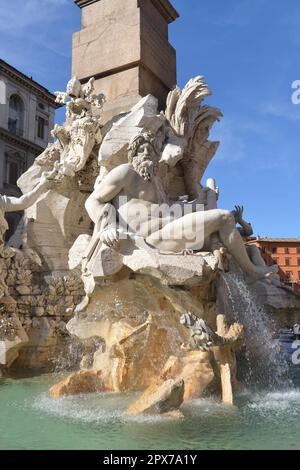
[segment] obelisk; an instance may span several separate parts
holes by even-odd
[[[163,109],[168,92],[176,83],[176,52],[169,42],[168,37],[168,25],[179,16],[169,0],[73,0],[82,9],[82,30],[73,34],[73,49],[72,72],[83,82],[87,82],[93,75],[96,79],[96,90],[105,94],[107,98],[106,114],[110,117],[124,111],[128,111],[142,97],[148,94],[152,94],[158,98],[160,109]]]

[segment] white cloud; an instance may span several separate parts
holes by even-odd
[[[64,21],[68,16],[72,16],[72,7],[80,13],[73,2],[69,0],[10,0],[9,7],[0,9],[0,56],[17,67],[26,68],[26,62],[31,64],[32,74],[36,74],[41,55],[45,57],[50,57],[54,55],[68,59],[70,58],[71,50],[70,45],[71,35],[73,31],[70,22]]]
[[[10,0],[9,7],[3,8],[0,9],[0,26],[1,32],[8,31],[14,35],[22,33],[22,30],[26,29],[34,25],[39,24],[42,22],[47,23],[53,22],[60,13],[59,9],[64,6],[68,5],[69,0]]]
[[[257,105],[257,110],[261,115],[265,116],[269,116],[281,118],[291,121],[300,121],[300,105],[295,105],[290,101],[287,103],[280,103],[276,102],[262,103],[258,106]]]
[[[71,47],[71,40],[72,34],[80,20],[80,11],[72,0],[9,0],[9,7],[0,9],[0,57],[20,70],[42,83],[50,89],[59,87],[59,79],[65,80],[66,71],[70,71]],[[52,72],[55,66],[55,73]]]

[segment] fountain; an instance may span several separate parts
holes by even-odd
[[[246,284],[243,278],[231,273],[222,273],[223,291],[220,295],[227,295],[229,301],[231,314],[235,320],[241,322],[245,328],[245,351],[247,371],[244,378],[245,382],[249,388],[262,387],[275,390],[286,388],[289,384],[289,364],[287,360],[280,351],[278,343],[275,339],[275,335],[277,330],[275,321],[267,312],[263,304],[259,304],[255,291],[250,286]]]
[[[26,209],[22,249],[3,248],[1,254],[1,368],[5,376],[19,369],[51,371],[56,366],[72,368],[73,373],[49,389],[51,397],[58,397],[88,393],[117,393],[140,392],[141,396],[128,407],[128,414],[156,414],[181,416],[179,410],[183,403],[205,395],[221,396],[224,403],[232,405],[241,382],[247,385],[255,383],[254,373],[257,363],[264,363],[260,376],[271,377],[270,385],[278,387],[285,365],[280,363],[273,341],[274,324],[249,290],[277,291],[277,300],[283,290],[273,283],[274,267],[254,263],[249,257],[236,224],[241,208],[231,212],[217,208],[219,190],[211,178],[204,188],[200,182],[220,143],[208,141],[210,129],[222,116],[219,110],[202,103],[212,93],[202,76],[189,81],[182,91],[178,86],[169,94],[165,111],[159,114],[157,99],[151,95],[144,97],[129,111],[115,117],[103,127],[101,117],[105,96],[95,92],[93,78],[84,86],[74,77],[68,84],[66,92],[57,92],[57,102],[66,105],[66,123],[53,129],[55,139],[18,182],[24,194],[19,204],[3,198],[2,211]],[[241,349],[246,352],[247,370],[237,376],[236,352]],[[282,305],[288,296],[284,291]]]
[[[291,382],[291,361],[279,350],[275,335],[288,317],[292,323],[299,323],[300,298],[280,286],[275,266],[266,266],[258,249],[245,245],[245,238],[253,233],[252,226],[243,219],[243,207],[225,211],[218,207],[219,189],[214,178],[202,180],[220,144],[209,140],[210,130],[223,117],[220,110],[205,103],[211,92],[203,76],[193,77],[182,89],[176,84],[176,56],[168,40],[168,24],[179,16],[169,0],[73,0],[81,8],[83,29],[73,37],[73,76],[64,91],[56,92],[57,103],[66,107],[66,121],[52,130],[53,140],[17,183],[23,194],[19,199],[0,196],[0,400],[2,404],[0,426],[0,448],[53,449],[211,449],[280,448],[284,445],[294,449],[300,438],[300,396],[297,383]],[[5,246],[3,240],[7,226],[4,213],[18,210],[26,210],[18,232],[22,239],[17,245]]]

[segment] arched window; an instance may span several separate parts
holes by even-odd
[[[8,127],[9,131],[19,136],[23,136],[24,126],[24,104],[21,98],[17,94],[13,94],[10,98],[9,103],[9,110]]]

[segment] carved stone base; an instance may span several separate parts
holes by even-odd
[[[105,389],[116,391],[134,391],[152,389],[155,384],[170,380],[185,382],[184,400],[199,397],[211,383],[215,383],[217,388],[221,389],[217,363],[213,352],[190,351],[187,346],[190,341],[190,331],[180,323],[180,317],[185,312],[191,312],[209,323],[216,332],[216,320],[217,316],[214,300],[210,295],[211,287],[182,288],[163,285],[161,281],[148,275],[136,274],[124,269],[122,272],[96,287],[85,312],[77,315],[68,323],[67,328],[70,334],[82,340],[99,338],[101,346],[96,352],[93,348],[91,357],[84,357],[82,362],[85,367],[88,363],[93,370],[101,370]],[[231,371],[233,378],[236,372],[233,367]],[[230,345],[223,349],[231,349]]]

